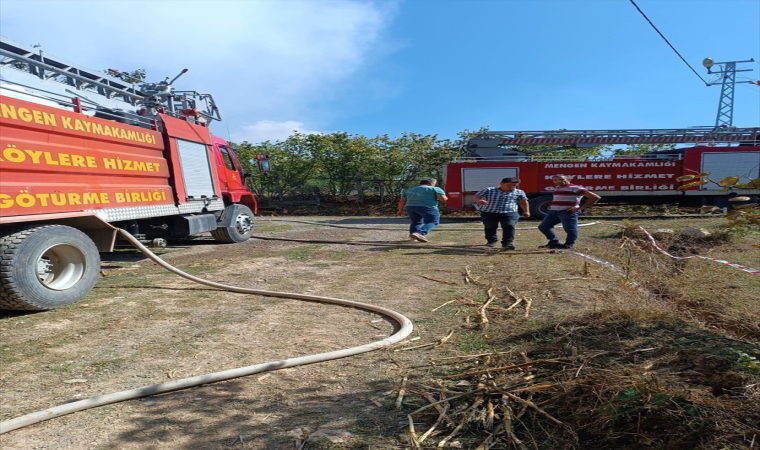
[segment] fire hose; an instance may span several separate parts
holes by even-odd
[[[0,434],[69,414],[93,408],[143,397],[160,394],[264,372],[338,359],[372,351],[400,342],[408,336],[413,330],[412,322],[402,314],[386,308],[348,300],[326,297],[252,289],[230,286],[201,279],[186,273],[168,264],[153,253],[125,230],[118,229],[119,233],[155,263],[176,274],[197,283],[231,292],[272,297],[287,298],[312,302],[325,303],[354,308],[378,314],[390,319],[397,324],[395,332],[387,338],[364,345],[328,352],[270,362],[227,370],[119,392],[99,396],[61,405],[0,422]]]

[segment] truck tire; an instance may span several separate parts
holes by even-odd
[[[551,203],[553,196],[551,195],[542,195],[529,200],[529,202],[531,209],[531,217],[539,219],[543,219],[548,213]]]
[[[213,238],[217,241],[225,243],[237,243],[247,241],[253,233],[254,229],[254,214],[247,206],[240,204],[227,206],[225,213],[232,212],[233,216],[229,226],[220,227],[210,232]]]
[[[87,295],[96,283],[100,272],[100,257],[97,247],[89,237],[77,229],[60,225],[48,225],[12,229],[9,233],[0,237],[0,308],[18,310],[34,311],[51,310],[74,302]]]

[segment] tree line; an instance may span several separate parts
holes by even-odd
[[[439,139],[437,135],[425,135],[413,133],[403,133],[400,137],[392,138],[387,135],[369,137],[341,132],[325,134],[305,134],[296,132],[282,141],[253,144],[246,141],[235,144],[240,159],[246,171],[251,174],[250,185],[261,198],[284,200],[312,197],[316,193],[323,198],[339,198],[350,194],[358,189],[392,199],[397,199],[403,190],[418,184],[420,179],[429,177],[441,180],[444,165],[459,157],[467,156],[467,140],[489,130],[484,127],[476,131],[464,130],[457,133],[458,139]],[[652,151],[654,146],[641,145],[633,149],[612,149],[608,146],[577,149],[558,149],[535,147],[530,151],[540,151],[545,154],[560,152],[564,155],[592,158],[613,154],[626,154]],[[256,155],[268,154],[273,171],[267,175],[261,175],[256,165]]]

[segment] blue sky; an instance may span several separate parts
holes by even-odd
[[[405,131],[453,139],[463,129],[520,130],[673,128],[714,125],[721,86],[706,87],[641,16],[629,0],[398,0],[358,1],[344,0],[136,1],[0,0],[0,34],[26,44],[40,44],[43,51],[91,69],[146,69],[150,81],[158,81],[190,68],[174,87],[213,94],[225,120],[212,126],[213,133],[237,141],[283,140],[295,130],[303,132],[347,132],[351,134],[400,136]],[[760,79],[760,0],[634,0],[647,16],[704,79],[709,77],[701,62],[706,56],[718,61],[756,60],[738,66],[755,70],[737,74],[737,81]],[[735,94],[734,126],[760,126],[760,85],[737,84]]]

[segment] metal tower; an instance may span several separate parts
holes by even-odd
[[[736,83],[735,74],[738,72],[748,72],[754,69],[736,69],[736,63],[750,63],[755,61],[753,59],[742,61],[718,62],[714,62],[712,58],[704,58],[703,65],[707,70],[709,75],[719,75],[720,83],[722,84],[720,100],[715,124],[716,128],[725,127],[731,127],[733,119],[734,92]],[[719,81],[707,82],[708,87],[717,84]],[[751,81],[739,81],[739,83],[754,83]],[[721,68],[716,71],[712,68],[716,66]]]

